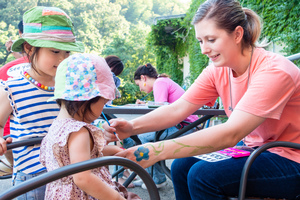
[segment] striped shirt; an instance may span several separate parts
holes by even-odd
[[[46,102],[49,98],[53,97],[54,93],[53,91],[46,91],[39,88],[22,76],[23,77],[13,78],[1,83],[5,88],[5,90],[8,94],[8,97],[13,110],[13,112],[10,117],[10,132],[13,142],[38,137],[45,136],[54,120],[58,114],[59,108],[55,101]],[[21,171],[27,174],[34,174],[47,169],[39,162],[40,144],[32,146],[25,146],[13,149],[14,165],[14,177],[17,171]]]

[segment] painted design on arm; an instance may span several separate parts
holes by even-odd
[[[151,146],[153,149],[154,153],[156,156],[160,154],[164,149],[164,141],[163,141],[159,143],[157,148],[155,148],[155,146],[150,143],[151,144],[147,144],[147,146]],[[162,150],[157,150],[160,149]]]
[[[149,149],[144,147],[145,146],[142,146],[138,148],[134,153],[135,157],[136,157],[136,161],[138,161],[138,162],[144,159],[147,160],[149,159]]]
[[[211,146],[196,146],[186,145],[182,143],[177,142],[174,140],[172,140],[173,142],[181,146],[181,147],[175,150],[174,153],[175,154],[179,152],[180,152],[181,149],[186,148],[194,148],[192,152],[189,154],[194,155],[199,154],[198,152],[203,149],[208,148],[214,148]]]
[[[147,146],[151,146],[153,149],[154,153],[156,156],[160,154],[164,149],[164,140],[162,143],[161,141],[156,149],[155,146],[151,144],[148,144],[144,146],[139,147],[134,153],[135,156],[137,161],[140,161],[144,159],[147,160],[149,159],[149,153],[150,151],[148,147],[147,149]],[[160,149],[162,150],[157,150]]]

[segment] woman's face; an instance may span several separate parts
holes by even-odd
[[[149,82],[146,81],[149,79],[147,76],[141,75],[141,79],[137,80],[135,80],[135,83],[138,87],[139,85],[140,91],[144,92],[149,93],[153,90],[152,86],[150,86]]]
[[[235,36],[235,32],[230,34],[223,29],[218,28],[215,24],[214,20],[210,19],[205,19],[195,24],[195,29],[196,37],[200,44],[202,54],[207,55],[216,67],[227,66],[231,66],[234,59],[241,51]]]

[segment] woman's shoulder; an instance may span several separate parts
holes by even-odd
[[[299,69],[294,63],[290,61],[285,57],[284,56],[274,52],[268,51],[262,48],[256,48],[253,54],[253,59],[252,61],[254,65],[253,68],[259,68],[262,70],[272,70],[276,69],[283,72],[288,73],[294,73],[298,74],[299,73]]]
[[[155,82],[155,84],[159,84],[163,83],[172,84],[177,83],[170,78],[168,77],[159,77],[161,78],[157,78]]]

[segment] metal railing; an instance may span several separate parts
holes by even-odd
[[[291,62],[292,61],[300,59],[300,53],[298,53],[287,57],[287,60],[288,58]]]

